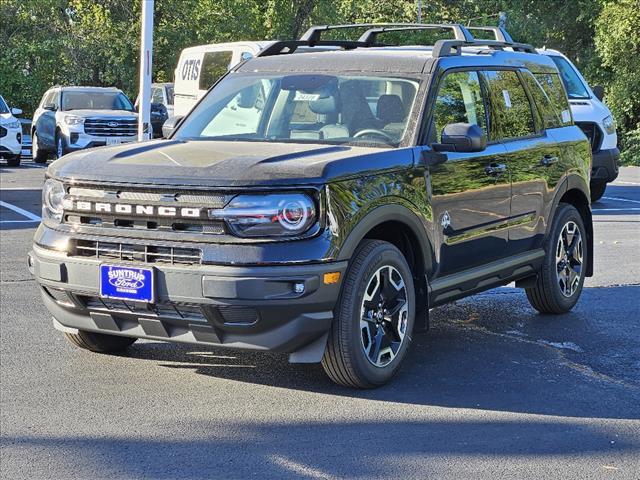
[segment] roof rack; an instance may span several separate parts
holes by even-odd
[[[374,43],[376,35],[383,32],[387,28],[395,28],[407,30],[434,29],[439,28],[451,30],[453,31],[455,39],[467,41],[473,40],[473,37],[465,27],[460,24],[431,24],[409,23],[366,23],[362,24],[319,25],[310,28],[300,37],[300,41],[305,41],[309,42],[309,46],[313,46],[320,41],[322,33],[331,30],[361,28],[368,28],[369,30],[365,33],[361,39],[368,33],[373,36],[371,43]]]
[[[509,42],[505,42],[493,40],[482,40],[478,39],[471,42],[467,42],[455,40],[440,40],[435,43],[432,54],[434,58],[437,57],[443,57],[461,55],[463,47],[488,47],[495,50],[501,50],[505,48],[510,48],[517,52],[532,53],[537,53],[534,47],[528,44]]]
[[[492,26],[467,26],[466,29],[472,31],[481,31],[490,32],[494,34],[494,40],[509,43],[515,43],[510,35],[504,27]]]
[[[311,42],[307,40],[286,40],[284,41],[277,41],[259,51],[256,55],[256,57],[262,57],[293,53],[300,47],[314,47],[318,46],[339,47],[345,50],[349,50],[361,47],[377,46],[379,44],[369,45],[362,42],[337,40],[321,41]]]
[[[409,31],[432,30],[437,30],[441,29],[448,30],[452,30],[456,40],[465,41],[469,42],[474,40],[474,38],[470,32],[465,27],[460,24],[398,24],[402,26],[380,26],[367,30],[357,41],[371,45],[375,44],[378,35],[386,32]]]

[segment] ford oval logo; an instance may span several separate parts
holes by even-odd
[[[108,122],[108,126],[111,127],[118,127],[119,124],[116,122]]]
[[[145,278],[143,273],[129,270],[112,270],[108,272],[108,282],[114,287],[127,289],[136,291],[144,287],[144,282]]]

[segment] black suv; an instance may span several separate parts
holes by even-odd
[[[321,40],[320,33],[339,26],[313,28],[300,40],[273,43],[256,57],[235,67],[179,122],[169,139],[71,153],[49,167],[43,193],[43,220],[36,233],[28,264],[42,288],[42,296],[57,328],[79,347],[98,352],[121,351],[140,338],[290,353],[290,362],[321,362],[327,374],[340,385],[371,388],[387,382],[399,368],[416,329],[427,327],[429,308],[516,280],[538,312],[560,314],[569,311],[579,299],[585,277],[592,274],[593,233],[589,198],[590,144],[580,129],[573,124],[565,91],[554,63],[527,45],[475,39],[462,25],[369,25],[358,41]],[[378,37],[396,30],[446,29],[454,35],[431,46],[381,46]],[[291,54],[303,46],[306,53]]]

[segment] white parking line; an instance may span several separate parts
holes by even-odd
[[[591,210],[593,211],[640,211],[640,208],[630,207],[626,208],[595,208]]]
[[[636,182],[620,181],[616,180],[616,181],[612,183],[612,185],[619,184],[636,185],[640,185],[640,183]]]
[[[616,197],[602,197],[602,198],[607,200],[618,201],[627,202],[636,203],[640,204],[640,201]]]
[[[0,206],[4,207],[17,213],[22,216],[27,218],[29,220],[20,220],[16,221],[8,220],[4,220],[0,221],[0,223],[16,223],[39,222],[41,221],[41,217],[40,217],[28,211],[9,203],[0,200]]]

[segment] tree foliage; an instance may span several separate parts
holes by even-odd
[[[32,112],[46,89],[55,84],[115,85],[134,97],[137,90],[141,0],[0,0],[0,91],[10,103]],[[516,40],[557,49],[568,55],[579,67],[591,82],[605,84],[607,91],[607,100],[615,114],[625,146],[631,146],[633,138],[640,138],[640,40],[634,28],[640,21],[640,2],[635,0],[467,0],[432,0],[423,2],[423,22],[460,22],[474,25],[497,24],[499,11],[507,13],[507,28]],[[171,81],[180,51],[186,47],[200,44],[241,40],[285,39],[298,37],[311,24],[399,21],[416,21],[417,1],[410,0],[155,0],[154,49],[154,73],[157,81]]]

